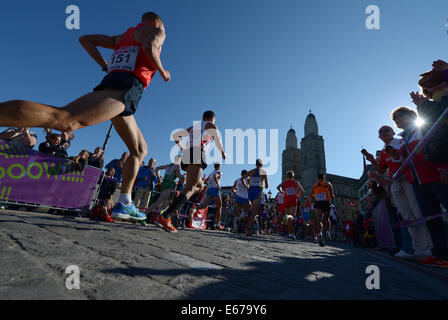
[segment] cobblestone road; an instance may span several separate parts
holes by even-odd
[[[95,222],[85,218],[71,218],[30,212],[0,211],[0,299],[224,299],[448,299],[448,273],[440,273],[440,278],[390,258],[379,256],[369,251],[343,244],[331,243],[323,248],[308,242],[286,240],[280,237],[255,236],[250,238],[225,232],[211,231],[181,230],[176,234],[167,233],[157,227],[118,222],[110,223]],[[377,265],[380,270],[380,290],[367,290],[365,284],[367,276],[365,268],[370,265]],[[65,283],[68,276],[65,272],[69,265],[80,266],[80,290],[67,290]]]

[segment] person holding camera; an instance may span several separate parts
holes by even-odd
[[[104,164],[104,152],[102,148],[101,147],[97,147],[94,151],[95,152],[91,154],[88,159],[88,165],[98,168],[102,169],[102,168]]]
[[[66,159],[68,158],[68,155],[61,145],[61,136],[55,133],[51,133],[46,137],[47,141],[46,142],[42,142],[39,146],[39,151],[43,153],[54,157],[58,157]]]

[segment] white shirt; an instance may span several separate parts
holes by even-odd
[[[242,180],[242,178],[236,180],[236,195],[242,198],[247,199],[248,197],[248,191],[245,186]],[[247,185],[247,178],[245,181]]]
[[[218,186],[215,181],[214,176],[219,173],[219,174],[223,175],[222,174],[220,170],[214,170],[209,176],[207,180],[208,182],[208,188],[218,188]],[[218,182],[220,181],[220,178],[217,178]]]

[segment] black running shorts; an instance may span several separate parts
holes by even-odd
[[[205,158],[205,151],[201,148],[197,147],[199,148],[190,148],[184,151],[183,156],[182,154],[181,166],[182,170],[186,171],[188,167],[188,165],[193,164],[198,164],[202,165],[202,169],[204,170],[207,168],[207,164]]]
[[[318,201],[314,203],[314,208],[320,209],[323,213],[329,212],[331,209],[330,202],[328,201]]]
[[[129,72],[112,72],[105,76],[102,81],[98,86],[94,88],[94,91],[99,91],[106,88],[121,90],[127,90],[124,94],[123,98],[125,105],[125,110],[118,116],[128,116],[132,115],[136,112],[138,105],[143,93],[144,89],[143,83],[136,76]]]

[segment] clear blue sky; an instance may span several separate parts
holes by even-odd
[[[400,105],[410,105],[409,91],[417,89],[418,75],[430,68],[432,61],[438,58],[448,59],[448,40],[446,22],[448,15],[448,2],[444,0],[419,1],[409,0],[382,1],[347,0],[341,1],[291,0],[285,1],[250,0],[106,1],[74,1],[10,1],[3,3],[0,18],[2,46],[1,53],[0,101],[26,99],[57,106],[62,106],[93,89],[101,80],[104,74],[78,43],[79,36],[92,33],[121,34],[129,27],[137,24],[143,12],[154,11],[160,14],[166,25],[167,37],[161,56],[165,66],[172,73],[172,80],[166,84],[158,74],[145,92],[136,115],[137,121],[149,144],[149,157],[155,157],[159,164],[167,163],[172,145],[168,138],[173,129],[190,127],[192,120],[199,120],[203,111],[213,109],[217,115],[217,124],[220,129],[279,129],[278,173],[270,177],[271,191],[281,180],[281,153],[285,147],[286,134],[292,123],[301,140],[306,115],[311,108],[318,121],[320,133],[325,139],[327,173],[357,178],[362,174],[361,144],[372,152],[383,145],[376,136],[379,125],[391,124],[390,111]],[[70,155],[75,155],[82,149],[92,150],[103,143],[109,122],[76,131]],[[81,30],[68,30],[65,26],[65,8],[71,4],[79,5],[81,13]],[[366,6],[376,4],[381,10],[381,30],[366,30]],[[106,155],[106,162],[119,157],[126,148],[114,131]],[[223,184],[232,184],[241,170],[252,166],[224,165]],[[44,138],[41,129],[36,129],[40,143]],[[112,51],[102,50],[107,61]]]

